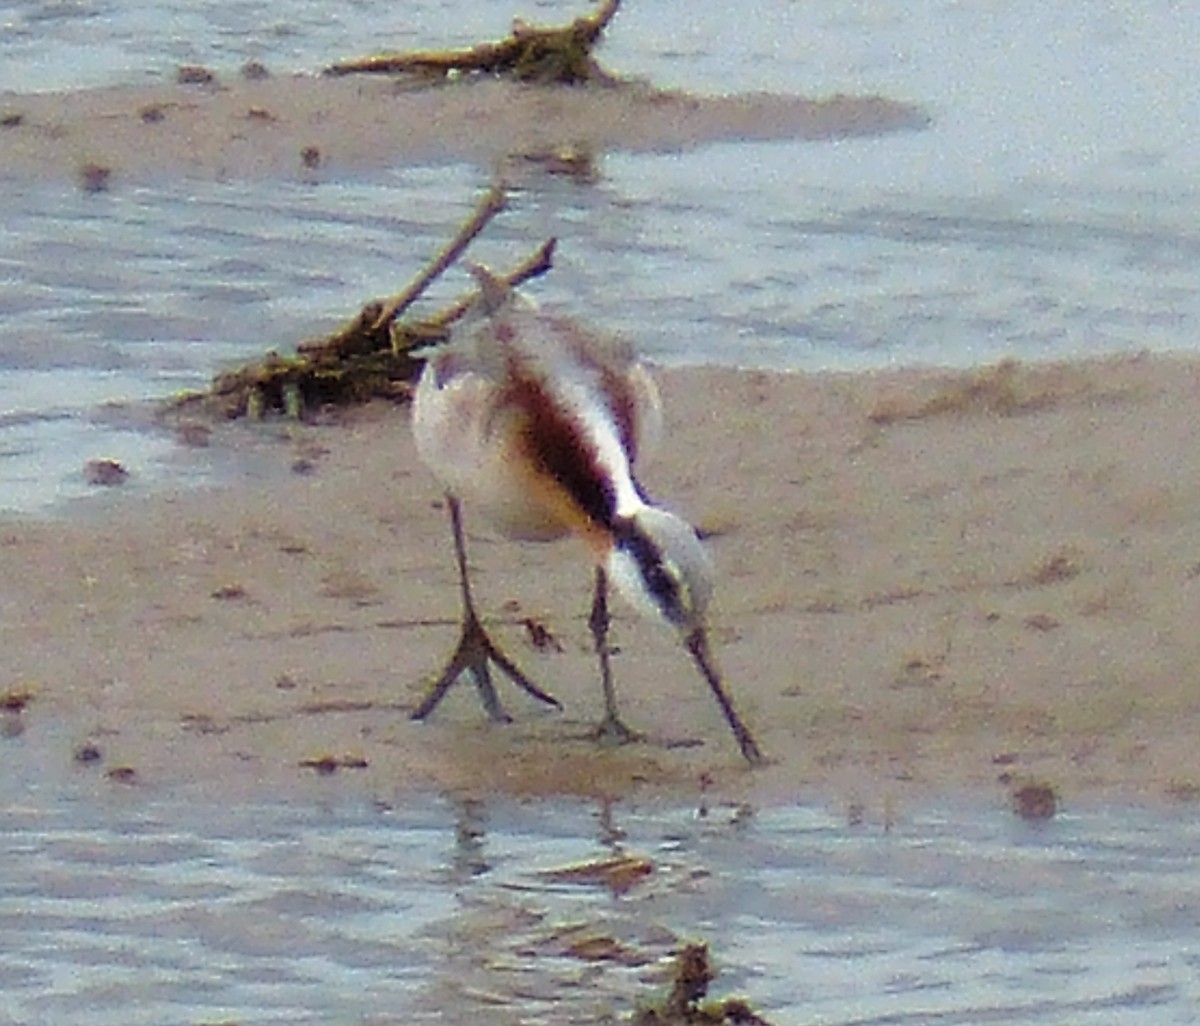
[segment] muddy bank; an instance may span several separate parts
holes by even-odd
[[[838,96],[815,99],[766,94],[704,97],[658,91],[646,85],[546,87],[496,80],[464,81],[431,88],[379,78],[299,76],[246,80],[234,74],[207,82],[141,87],[113,87],[44,94],[0,94],[0,176],[66,177],[89,189],[176,175],[212,180],[287,177],[308,180],[428,161],[468,160],[492,169],[511,157],[568,147],[595,150],[653,151],[686,149],[721,140],[830,139],[924,127],[927,119],[919,109],[883,98]]]
[[[566,709],[547,713],[505,690],[514,725],[488,726],[470,689],[462,687],[427,725],[406,717],[454,641],[457,600],[448,527],[435,484],[416,460],[403,407],[368,407],[338,427],[308,428],[275,442],[278,462],[305,470],[258,489],[141,496],[135,475],[109,509],[57,523],[7,522],[0,533],[1,689],[31,693],[24,710],[4,713],[13,728],[55,724],[56,764],[70,768],[73,746],[92,742],[100,755],[78,771],[149,786],[197,783],[234,794],[288,791],[323,775],[372,792],[472,787],[520,794],[718,793],[770,800],[817,794],[877,803],[907,794],[971,787],[1002,798],[1023,781],[1049,781],[1065,799],[1113,793],[1151,801],[1190,798],[1200,785],[1194,669],[1200,661],[1199,455],[1192,438],[1200,362],[1151,357],[1033,368],[1012,366],[965,375],[920,371],[857,376],[788,375],[688,369],[661,374],[670,425],[664,450],[645,474],[647,488],[707,528],[719,575],[714,635],[734,696],[775,763],[761,772],[747,771],[708,692],[670,634],[617,609],[615,671],[626,719],[658,741],[605,751],[583,737],[602,709],[586,620],[591,584],[581,548],[501,543],[467,515],[480,604],[513,655]],[[233,428],[213,444],[238,444],[257,428]]]

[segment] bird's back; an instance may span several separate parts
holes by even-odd
[[[546,313],[511,290],[490,293],[485,286],[483,299],[454,331],[449,341],[431,355],[418,387],[414,412],[414,432],[420,454],[450,492],[479,507],[502,531],[514,537],[552,538],[572,530],[585,534],[610,522],[618,512],[641,504],[632,469],[636,459],[654,445],[661,430],[661,409],[655,384],[626,343],[588,331],[568,318]]]

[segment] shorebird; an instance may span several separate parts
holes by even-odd
[[[416,389],[412,427],[418,453],[446,491],[456,554],[463,611],[462,632],[456,650],[412,717],[426,719],[465,670],[470,672],[489,717],[508,721],[491,680],[490,663],[536,699],[557,706],[558,702],[531,682],[488,636],[477,615],[470,586],[462,521],[462,504],[484,516],[501,534],[517,540],[551,541],[573,533],[585,541],[595,561],[594,595],[589,623],[600,668],[606,712],[596,731],[598,738],[625,741],[638,736],[619,719],[610,663],[608,594],[610,579],[637,610],[674,627],[717,701],[747,761],[763,762],[761,751],[730,700],[710,651],[705,615],[712,590],[712,566],[692,525],[649,500],[633,474],[638,459],[662,431],[661,402],[651,377],[626,344],[588,332],[569,319],[548,314],[486,269],[472,266],[481,291],[478,300],[444,344],[430,351]]]

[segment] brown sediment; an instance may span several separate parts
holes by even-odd
[[[928,119],[917,107],[878,96],[809,98],[772,94],[696,96],[629,82],[615,88],[534,86],[494,79],[465,81],[429,89],[400,89],[387,79],[282,75],[261,79],[231,78],[217,89],[170,83],[157,86],[116,86],[56,93],[0,94],[4,145],[0,149],[0,177],[70,177],[85,163],[110,169],[114,182],[131,183],[175,177],[214,180],[331,176],[440,160],[466,160],[507,174],[544,167],[594,176],[596,158],[605,151],[677,151],[723,140],[831,139],[923,128]],[[315,166],[300,159],[305,150],[317,155]]]
[[[531,677],[564,703],[565,713],[545,713],[508,693],[514,725],[487,725],[470,686],[457,687],[428,724],[407,717],[454,640],[458,609],[454,565],[437,487],[415,458],[404,407],[375,405],[350,413],[338,427],[294,427],[275,447],[279,473],[257,487],[158,495],[109,490],[102,511],[54,523],[6,522],[0,532],[0,647],[6,655],[0,690],[37,696],[18,714],[26,743],[51,721],[68,766],[73,745],[101,737],[106,758],[157,788],[183,782],[229,795],[311,788],[315,773],[299,764],[329,752],[368,763],[325,784],[372,794],[463,788],[523,795],[716,794],[763,802],[826,795],[866,818],[889,816],[909,796],[969,788],[1006,809],[1022,781],[1050,787],[1058,807],[1103,794],[1166,802],[1192,801],[1200,786],[1194,667],[1200,663],[1200,450],[1192,442],[1200,362],[1183,358],[1146,357],[1005,370],[1040,401],[1015,416],[987,405],[881,423],[874,412],[900,397],[957,394],[978,375],[920,370],[853,376],[673,369],[660,375],[670,425],[663,450],[647,469],[647,485],[701,525],[719,524],[708,540],[719,574],[713,638],[731,693],[772,764],[747,770],[687,655],[670,632],[617,610],[615,679],[624,719],[656,741],[605,749],[584,738],[603,708],[586,622],[591,588],[587,554],[574,542],[538,546],[494,541],[466,509],[478,603],[501,641]],[[209,445],[263,447],[266,428],[219,428]],[[285,472],[300,450],[311,467],[304,476]],[[539,644],[527,622],[542,626],[559,644]]]

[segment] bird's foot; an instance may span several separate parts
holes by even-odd
[[[579,736],[584,740],[591,741],[605,748],[614,748],[629,744],[644,744],[665,749],[673,749],[699,747],[704,744],[703,740],[696,738],[655,736],[630,728],[615,715],[609,714],[602,721]]]
[[[645,741],[647,739],[645,734],[635,731],[622,722],[616,715],[610,713],[588,733],[588,737],[605,747],[615,747],[626,744]]]
[[[476,617],[468,616],[464,621],[459,641],[439,678],[430,688],[411,718],[415,720],[423,720],[431,714],[457,679],[465,672],[470,672],[489,718],[495,722],[511,722],[511,717],[503,708],[491,679],[490,664],[494,665],[515,684],[533,697],[546,704],[561,708],[561,703],[534,684],[496,645]]]

